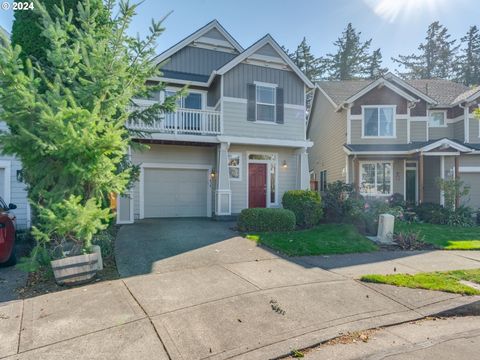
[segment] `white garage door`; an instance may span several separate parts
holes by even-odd
[[[144,171],[144,215],[146,218],[159,217],[188,217],[207,216],[207,192],[208,172],[205,170],[181,169],[152,169],[146,168]]]

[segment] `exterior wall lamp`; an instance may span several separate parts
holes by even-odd
[[[287,168],[288,166],[286,160],[283,160],[282,166],[283,168]]]

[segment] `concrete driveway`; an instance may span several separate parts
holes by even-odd
[[[189,359],[271,359],[287,354],[293,349],[305,348],[347,332],[405,322],[443,311],[478,306],[480,298],[382,285],[360,283],[356,279],[360,273],[402,271],[407,268],[414,272],[433,267],[437,269],[480,267],[480,253],[432,252],[399,253],[394,256],[388,253],[333,257],[283,258],[231,232],[229,224],[187,219],[151,221],[123,227],[119,233],[118,257],[122,274],[148,272],[144,275],[129,276],[119,280],[90,285],[26,300],[0,304],[0,358],[17,359]],[[143,262],[139,268],[127,263]],[[145,261],[137,257],[144,253]],[[186,237],[187,243],[179,244]],[[127,243],[132,246],[121,249]],[[158,232],[167,231],[167,236]]]

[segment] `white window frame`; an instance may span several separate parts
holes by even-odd
[[[207,91],[203,90],[193,89],[188,89],[187,92],[187,97],[189,93],[193,93],[200,94],[201,96],[201,109],[190,109],[193,110],[206,110]],[[173,92],[177,92],[183,89],[181,88],[171,87],[167,87],[164,89],[166,90],[161,92],[160,97],[160,102],[163,102],[165,99],[165,91]],[[181,97],[181,105],[180,109],[183,109],[183,105],[184,97]]]
[[[256,122],[264,124],[273,124],[277,125],[276,121],[277,117],[277,113],[276,109],[277,107],[276,88],[279,86],[276,84],[260,82],[255,81],[254,84],[256,86],[255,93],[255,118]],[[258,119],[258,105],[262,105],[273,106],[274,110],[274,116],[273,121],[261,120]],[[263,103],[258,101],[258,89],[259,87],[270,88],[272,88],[273,92],[273,97],[274,101],[273,104],[267,103]]]
[[[428,115],[428,127],[431,128],[444,128],[448,127],[447,120],[447,110],[429,110]],[[430,121],[432,113],[443,113],[444,117],[444,121],[443,125],[435,126],[432,125]]]
[[[0,160],[0,168],[4,168],[4,194],[0,194],[3,198],[4,201],[8,206],[12,200],[11,197],[11,169],[12,165],[10,160]]]
[[[393,182],[394,174],[393,161],[360,161],[359,164],[359,185],[361,190],[362,177],[363,171],[363,165],[368,164],[374,164],[375,166],[375,175],[374,179],[375,181],[374,185],[375,189],[375,193],[365,193],[361,192],[359,193],[363,196],[380,197],[384,197],[393,195]],[[382,194],[377,192],[377,164],[390,164],[391,169],[390,188],[390,192],[387,194]]]
[[[243,175],[242,167],[243,169],[243,160],[242,153],[236,152],[229,152],[228,155],[228,163],[230,160],[230,156],[238,156],[239,158],[239,163],[238,167],[239,171],[239,176],[238,178],[234,178],[230,177],[230,171],[229,174],[229,180],[232,181],[242,181]],[[230,167],[236,167],[228,165],[228,169],[229,171]]]
[[[278,153],[260,152],[254,151],[256,152],[247,152],[246,156],[247,164],[247,172],[250,163],[258,163],[267,165],[267,176],[266,183],[267,187],[266,196],[267,196],[266,203],[266,208],[275,207],[279,207],[279,158]],[[270,202],[271,188],[270,184],[271,182],[271,176],[269,166],[272,163],[275,167],[275,202]],[[274,157],[274,160],[256,160],[250,159],[250,155],[265,155]],[[246,176],[247,187],[246,196],[247,194],[247,199],[246,203],[248,208],[249,200],[249,176]]]
[[[362,138],[369,139],[383,139],[381,138],[390,139],[394,139],[397,137],[396,134],[396,105],[362,105]],[[393,135],[383,136],[365,135],[365,109],[373,109],[371,108],[375,108],[379,109],[384,108],[388,108],[392,109],[393,117]],[[380,110],[378,113],[378,120],[377,118],[378,126],[378,132],[380,129]]]

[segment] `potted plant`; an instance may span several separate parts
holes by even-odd
[[[97,201],[93,198],[83,202],[79,196],[73,196],[48,208],[41,208],[38,214],[38,225],[32,229],[32,233],[40,244],[49,249],[52,269],[57,283],[61,285],[72,285],[90,281],[102,267],[101,249],[91,243],[94,234],[107,227],[110,216],[110,208],[103,209],[98,206]]]

